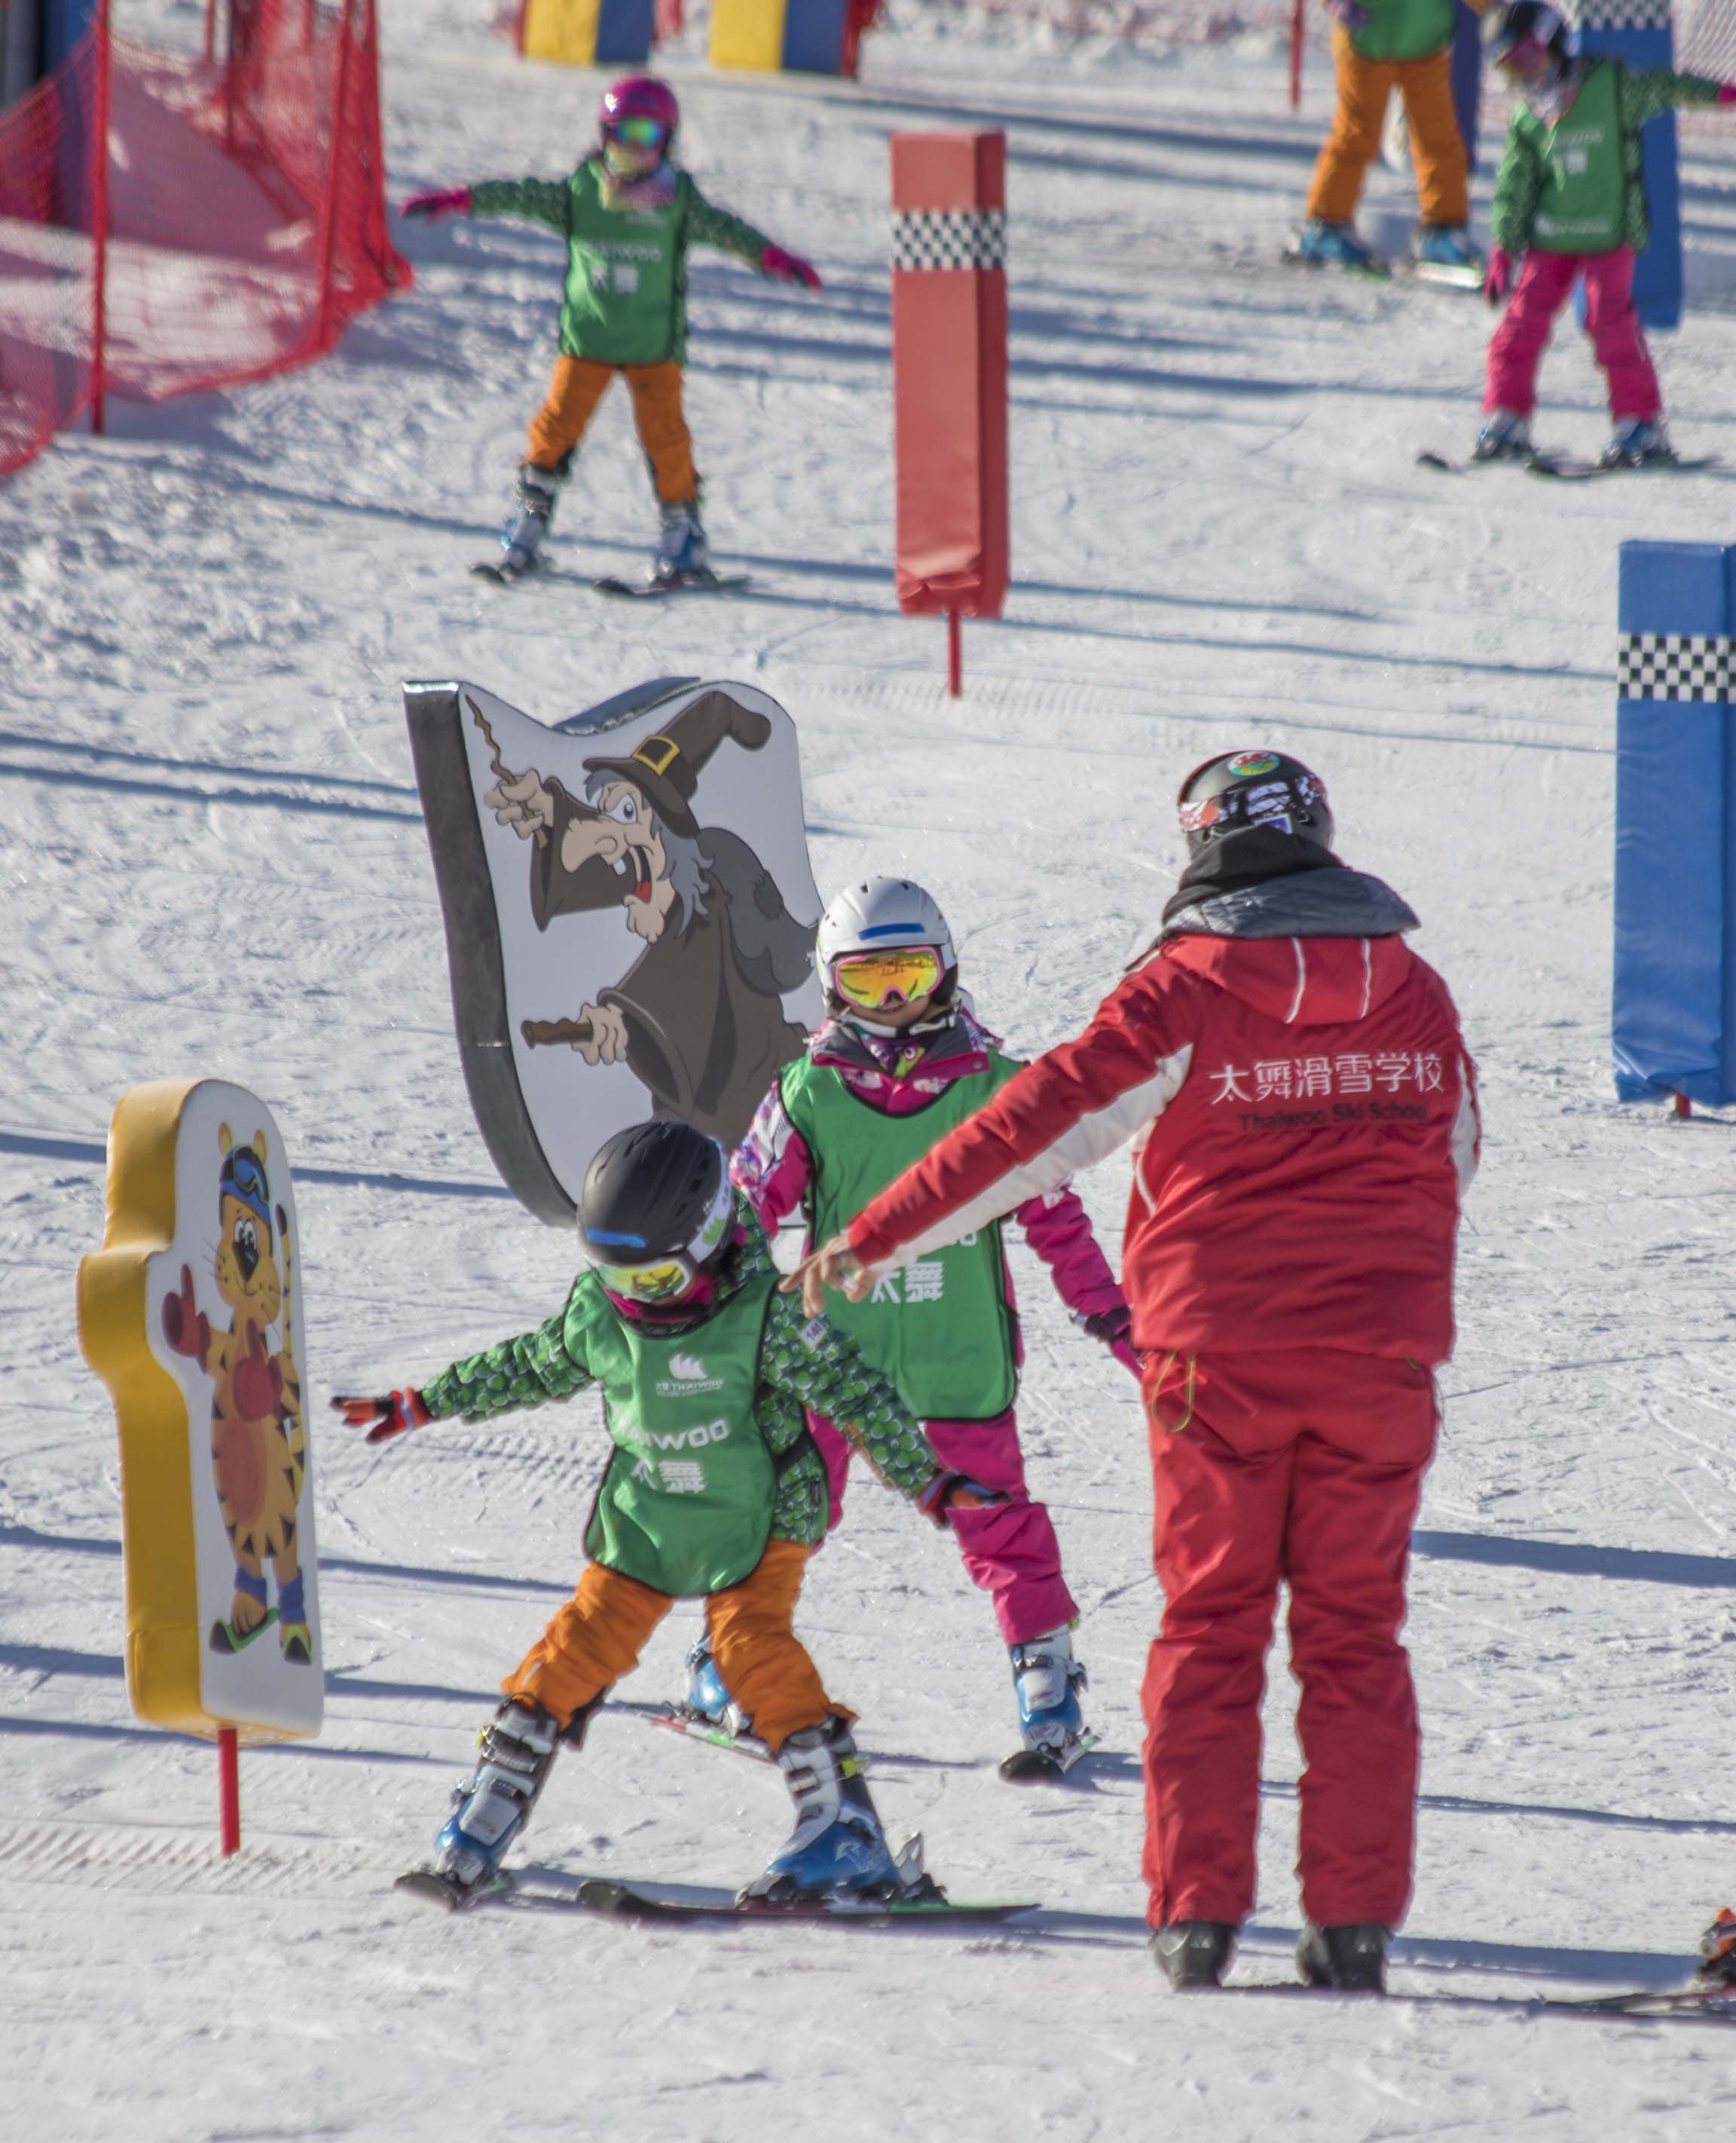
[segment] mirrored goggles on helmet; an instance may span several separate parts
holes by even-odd
[[[725,1241],[733,1215],[733,1193],[725,1172],[702,1225],[686,1246],[652,1255],[641,1240],[625,1235],[580,1232],[581,1250],[608,1291],[631,1302],[653,1304],[678,1301],[690,1289]]]
[[[831,979],[837,995],[861,1010],[873,1012],[908,1004],[936,991],[944,974],[940,954],[933,946],[918,946],[861,952],[841,956],[834,963]]]
[[[1528,80],[1552,70],[1555,62],[1547,43],[1537,36],[1528,36],[1520,39],[1498,56],[1497,65],[1520,78]]]
[[[628,115],[609,121],[604,131],[606,140],[645,151],[661,150],[669,137],[669,131],[660,121],[645,116]]]

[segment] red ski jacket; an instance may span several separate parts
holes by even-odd
[[[1135,1168],[1124,1242],[1123,1283],[1141,1351],[1209,1352],[1327,1347],[1435,1365],[1451,1354],[1454,1253],[1461,1195],[1475,1168],[1479,1135],[1473,1072],[1446,984],[1397,935],[1183,936],[1165,937],[1104,1002],[1082,1036],[1041,1056],[863,1210],[848,1232],[863,1265],[901,1265],[985,1223],[1134,1140]],[[1348,871],[1327,892],[1352,893]]]

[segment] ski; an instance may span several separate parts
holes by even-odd
[[[851,1901],[842,1898],[775,1905],[756,1901],[725,1903],[681,1903],[651,1897],[629,1883],[591,1878],[581,1883],[566,1903],[592,1914],[645,1923],[675,1923],[702,1920],[742,1922],[793,1921],[804,1923],[927,1924],[948,1922],[996,1923],[1036,1908],[1032,1903],[954,1903],[941,1893],[932,1897]]]
[[[504,557],[499,562],[481,561],[469,567],[471,576],[499,586],[511,586],[536,572],[537,562],[534,557],[527,559],[522,566],[513,567]]]
[[[718,574],[707,572],[702,574],[691,574],[662,581],[631,583],[616,577],[604,577],[591,583],[596,593],[615,598],[638,600],[660,600],[683,594],[724,592],[744,588],[751,577],[745,574]]]
[[[1667,459],[1637,463],[1607,463],[1578,461],[1562,457],[1537,456],[1526,463],[1527,473],[1542,478],[1568,481],[1580,481],[1620,475],[1666,475],[1691,473],[1718,466],[1719,456],[1680,457],[1672,455]]]
[[[775,1760],[766,1745],[750,1735],[736,1735],[720,1724],[701,1716],[689,1715],[672,1707],[637,1714],[650,1725],[681,1734],[761,1764],[773,1764]]]
[[[1375,2002],[1507,2008],[1516,2012],[1665,2018],[1684,2017],[1736,2022],[1736,1987],[1630,1989],[1611,1995],[1586,1997],[1508,1994],[1477,1994],[1447,1990],[1355,1992],[1313,1987],[1298,1981],[1233,1982],[1218,1988],[1189,1989],[1189,1993],[1303,1997],[1318,2000],[1323,1996]]]
[[[461,1885],[434,1868],[424,1866],[408,1870],[394,1879],[393,1889],[450,1912],[469,1910],[478,1903],[509,1893],[513,1888],[512,1878],[502,1873],[473,1886]]]
[[[252,1629],[245,1632],[238,1631],[232,1621],[215,1620],[211,1626],[208,1639],[210,1651],[220,1654],[236,1654],[244,1651],[278,1621],[278,1609],[273,1606],[267,1608],[261,1621]]]
[[[1365,264],[1329,262],[1311,259],[1288,247],[1279,256],[1284,265],[1293,268],[1317,272],[1331,272],[1362,280],[1383,284],[1392,280],[1393,271],[1389,264],[1372,257]]]
[[[1486,274],[1482,268],[1453,265],[1447,263],[1408,259],[1397,270],[1404,279],[1439,288],[1471,294],[1481,294]]]
[[[1021,1748],[1003,1759],[997,1768],[1000,1778],[1014,1784],[1056,1782],[1064,1779],[1075,1765],[1096,1745],[1096,1735],[1086,1732],[1059,1753],[1046,1749]]]
[[[1557,458],[1546,454],[1491,456],[1484,459],[1457,460],[1431,449],[1420,450],[1415,457],[1417,466],[1447,473],[1467,474],[1478,470],[1503,468],[1530,471],[1541,463],[1555,463]]]

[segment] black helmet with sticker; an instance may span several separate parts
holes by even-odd
[[[1331,849],[1336,831],[1323,782],[1301,762],[1279,751],[1254,750],[1221,754],[1201,764],[1183,782],[1178,797],[1179,816],[1191,856],[1196,857],[1218,841],[1248,829],[1264,828],[1291,834]]]
[[[716,1141],[677,1120],[655,1120],[631,1126],[605,1141],[586,1168],[578,1204],[577,1223],[581,1249],[611,1292],[642,1303],[679,1300],[699,1275],[720,1262],[734,1243],[733,1199],[725,1151]]]

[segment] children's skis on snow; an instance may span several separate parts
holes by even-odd
[[[640,600],[667,598],[680,595],[738,591],[749,586],[751,577],[744,573],[717,573],[708,571],[632,583],[616,576],[601,577],[589,582],[593,592],[611,598]],[[526,578],[564,578],[534,557],[516,565],[508,556],[497,561],[480,561],[469,567],[470,576],[500,586],[512,586]]]
[[[1704,471],[1719,466],[1719,456],[1677,457],[1641,463],[1588,462],[1560,453],[1537,453],[1524,456],[1492,456],[1481,461],[1473,458],[1457,460],[1426,448],[1415,456],[1417,466],[1447,473],[1467,474],[1481,469],[1509,468],[1546,479],[1575,481],[1624,475],[1680,475]]]
[[[774,1761],[766,1746],[750,1734],[736,1734],[716,1720],[695,1715],[675,1706],[636,1710],[634,1714],[652,1725],[678,1733],[724,1750],[766,1764]],[[1039,1749],[1021,1748],[1001,1760],[997,1774],[1010,1783],[1038,1783],[1061,1780],[1096,1744],[1096,1736],[1086,1731],[1061,1753]]]
[[[729,1902],[685,1901],[659,1898],[632,1883],[603,1878],[583,1878],[571,1890],[526,1885],[503,1873],[467,1889],[433,1868],[418,1868],[398,1877],[393,1887],[409,1896],[456,1913],[494,1902],[520,1910],[575,1911],[637,1922],[678,1923],[694,1921],[839,1923],[878,1925],[998,1922],[1036,1908],[1032,1902],[953,1902],[932,1879],[920,1874],[897,1895],[883,1898],[840,1896],[780,1903],[756,1898]]]

